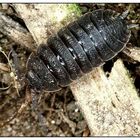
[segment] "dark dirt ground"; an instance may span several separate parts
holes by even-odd
[[[48,130],[47,136],[91,136],[87,125],[78,107],[69,87],[67,87],[58,92],[52,93],[45,93],[40,97],[39,104],[39,109],[42,113],[46,120],[46,125],[48,126]],[[9,70],[9,62],[14,68],[13,60],[11,56],[8,63],[6,58],[2,52],[0,52],[0,125],[7,120],[16,112],[17,112],[21,105],[24,101],[25,97],[25,88],[21,88],[16,81],[14,74],[14,69]],[[39,125],[38,118],[36,113],[32,111],[31,105],[28,105],[22,113],[22,114],[16,117],[11,121],[4,126],[0,128],[0,136],[43,136],[45,135],[43,131]],[[22,69],[22,72],[25,73],[25,66],[27,59],[31,52],[22,46],[14,42],[9,38],[0,32],[0,51],[3,51],[8,56],[12,46],[18,55],[19,61],[19,65]],[[110,69],[113,62],[119,57],[123,58],[124,63],[131,75],[135,85],[138,91],[140,97],[140,63],[129,56],[122,52],[117,57],[110,61],[103,67],[107,73]],[[92,10],[101,8],[106,9],[111,9],[121,13],[127,9],[130,4],[79,4],[83,14],[87,12]],[[129,16],[127,18],[130,23],[134,23],[139,24],[140,22],[140,4],[131,4],[131,8]],[[140,48],[140,29],[132,29],[132,35],[129,42],[131,47]],[[5,4],[0,4],[0,9],[8,13],[16,15],[16,14],[11,5]]]

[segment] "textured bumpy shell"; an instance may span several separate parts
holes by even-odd
[[[40,45],[36,53],[32,53],[28,60],[27,67],[27,72],[26,76],[28,81],[29,86],[33,89],[39,91],[45,89],[48,91],[55,91],[70,84],[74,80],[80,77],[84,74],[90,72],[94,68],[102,65],[109,60],[119,53],[124,47],[128,41],[130,36],[130,32],[127,27],[125,20],[120,16],[113,18],[113,11],[100,9],[93,12],[90,12],[84,15],[76,21],[72,22],[67,26],[58,31],[58,33],[48,39],[46,44]]]

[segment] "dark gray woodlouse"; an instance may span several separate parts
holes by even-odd
[[[104,10],[100,9],[95,11],[87,13],[77,20],[71,23],[65,27],[59,30],[57,34],[53,36],[48,39],[46,44],[40,45],[36,53],[32,53],[28,60],[27,65],[27,71],[26,76],[28,84],[30,88],[36,91],[40,91],[44,89],[51,92],[58,90],[70,84],[74,80],[89,72],[94,68],[103,65],[107,61],[111,59],[119,53],[126,45],[129,40],[130,36],[130,31],[125,20],[125,13],[121,15],[114,17],[111,15],[115,14],[110,10]]]

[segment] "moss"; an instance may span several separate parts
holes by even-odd
[[[54,4],[50,5],[50,9],[52,9],[49,11],[52,11],[51,14],[52,12],[51,17],[49,14],[49,18],[50,16],[51,18],[51,22],[55,24],[57,21],[59,24],[63,24],[59,26],[61,26],[62,27],[69,23],[70,22],[74,21],[76,19],[81,16],[82,13],[80,9],[78,4],[61,4],[53,5]]]
[[[79,4],[66,4],[65,6],[63,5],[65,8],[64,8],[66,13],[66,17],[60,22],[64,25],[65,25],[75,20],[79,17],[80,17],[82,13],[78,5]]]
[[[69,4],[68,3],[67,8],[69,12],[69,13],[73,13],[77,16],[81,16],[82,13],[78,5],[79,4]]]

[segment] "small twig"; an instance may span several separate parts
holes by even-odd
[[[0,88],[0,91],[4,91],[8,90],[11,86],[11,84],[6,87]]]
[[[13,48],[11,50],[11,55],[12,55],[15,67],[15,71],[18,78],[19,79],[21,79],[21,77],[19,65],[19,61],[17,55],[17,54]]]
[[[67,114],[66,103],[67,103],[67,94],[69,90],[69,87],[67,87],[64,93],[64,101],[63,108],[65,113]],[[68,116],[69,115],[67,115],[67,116]]]
[[[63,121],[67,123],[71,129],[73,134],[75,133],[76,125],[73,121],[69,120],[69,118],[65,116],[63,112],[62,111],[57,114],[63,119]]]
[[[6,65],[8,64],[0,63],[0,70],[6,72],[10,72],[10,70],[8,66]]]
[[[140,62],[140,48],[138,47],[133,47],[132,44],[128,44],[127,46],[123,51],[123,53],[132,59],[136,61]]]
[[[55,103],[56,93],[54,92],[52,97],[51,100],[51,109],[53,109],[54,103]],[[51,110],[50,110],[48,115],[47,118],[49,118],[52,114],[52,110]]]
[[[87,126],[83,133],[83,137],[88,137],[90,135],[90,131],[88,127]]]
[[[9,63],[11,70],[11,72],[10,74],[14,81],[14,86],[16,88],[16,91],[19,97],[21,95],[19,94],[19,90],[18,90],[18,82],[17,79],[18,79],[18,75],[21,75],[17,73],[18,70],[17,70],[18,68],[17,67],[13,68],[13,67],[10,61],[10,55],[11,55],[11,53],[14,53],[12,52],[12,48],[7,57],[8,57],[8,63]],[[22,85],[22,83],[19,84]],[[17,58],[16,58],[17,59]],[[15,63],[16,63],[16,62]],[[16,65],[16,64],[15,64]]]

